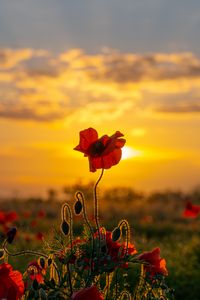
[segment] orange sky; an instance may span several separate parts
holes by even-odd
[[[119,165],[107,170],[102,182],[102,186],[123,185],[146,191],[167,188],[175,188],[190,189],[199,184],[200,164],[199,154],[200,150],[200,60],[192,53],[158,53],[143,55],[128,53],[122,53],[116,50],[108,50],[93,55],[85,53],[82,49],[73,49],[56,55],[46,50],[36,50],[29,48],[15,49],[5,48],[1,49],[0,88],[0,195],[11,195],[17,191],[21,194],[36,195],[42,193],[49,187],[60,189],[64,186],[79,181],[86,182],[90,180],[95,181],[99,173],[89,173],[87,159],[73,149],[78,143],[80,130],[90,127],[96,128],[100,136],[104,134],[112,135],[118,129],[124,134],[127,141],[126,145],[132,149],[134,155],[121,161]]]

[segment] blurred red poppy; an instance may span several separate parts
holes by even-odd
[[[21,297],[24,293],[24,283],[22,279],[22,274],[18,271],[13,270],[11,265],[10,265],[6,263],[2,263],[0,266],[0,299],[15,300],[17,300],[21,298]]]
[[[32,220],[30,223],[30,226],[33,228],[37,226],[37,221],[36,220]]]
[[[0,224],[4,224],[11,223],[17,220],[18,218],[18,216],[16,212],[14,211],[8,212],[0,211]]]
[[[37,215],[38,215],[39,218],[42,218],[46,216],[46,214],[44,210],[39,210]]]
[[[183,216],[187,218],[196,218],[200,213],[200,205],[193,205],[191,202],[187,202],[185,209],[183,212]]]
[[[39,232],[38,233],[37,232],[35,236],[36,240],[41,241],[45,238],[44,237],[43,233]]]
[[[79,290],[81,291],[75,292],[74,292],[71,299],[74,300],[90,300],[88,299],[95,300],[104,300],[103,296],[99,291],[96,286],[93,285],[93,286],[86,288]]]
[[[31,212],[29,211],[24,211],[23,213],[23,217],[27,219],[28,218],[31,216]]]
[[[149,252],[145,252],[139,255],[138,258],[139,260],[144,261],[144,262],[149,264],[150,265],[144,264],[144,270],[150,274],[150,276],[154,276],[157,274],[166,275],[164,276],[168,275],[168,272],[166,267],[166,263],[165,259],[161,258],[160,255],[160,248],[156,248]]]
[[[73,149],[84,153],[84,156],[88,157],[90,170],[91,172],[95,172],[98,169],[109,169],[114,165],[118,164],[121,158],[122,152],[121,148],[123,147],[126,141],[125,139],[120,139],[123,135],[121,132],[117,131],[111,136],[105,135],[98,139],[98,134],[96,130],[92,128],[88,128],[80,132],[80,140],[79,144]]]
[[[41,267],[36,260],[34,260],[29,263],[27,271],[28,271],[29,277],[31,281],[32,279],[32,281],[36,279],[38,283],[43,283],[44,281],[44,276],[46,273],[46,269]]]

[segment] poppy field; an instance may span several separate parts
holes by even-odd
[[[129,299],[137,300],[142,299],[177,299],[198,300],[200,293],[199,279],[200,271],[200,191],[196,190],[187,194],[180,191],[167,191],[154,193],[147,195],[129,188],[118,187],[106,190],[101,190],[101,180],[104,175],[104,171],[120,163],[122,149],[126,141],[122,133],[117,131],[111,136],[105,135],[99,138],[95,129],[89,128],[80,132],[79,144],[73,149],[82,153],[88,159],[90,172],[96,172],[97,176],[96,182],[85,185],[77,185],[65,187],[62,199],[58,199],[52,191],[47,199],[11,199],[0,204],[0,299],[72,299],[77,300],[92,299],[96,300]],[[106,175],[109,179],[109,169]]]

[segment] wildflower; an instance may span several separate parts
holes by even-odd
[[[18,220],[18,214],[14,211],[10,211],[12,212],[7,212],[6,215],[6,222],[11,223],[17,220]]]
[[[81,291],[75,292],[74,292],[71,299],[74,300],[87,300],[91,299],[94,300],[104,300],[103,296],[99,291],[96,286],[93,285],[93,286],[86,288],[79,290]]]
[[[44,281],[44,276],[46,273],[46,268],[42,268],[35,259],[34,261],[33,259],[33,261],[29,263],[27,272],[28,270],[29,277],[31,281],[37,280],[38,283],[43,283]]]
[[[33,229],[34,228],[37,226],[37,221],[36,220],[32,220],[30,223],[30,225]]]
[[[8,212],[0,211],[0,224],[4,225],[8,223],[11,223],[17,220],[18,219],[18,215],[17,214],[15,211]]]
[[[46,215],[45,211],[41,209],[40,211],[39,209],[37,216],[40,218],[44,218]]]
[[[124,243],[114,242],[112,239],[112,232],[107,231],[106,234],[106,241],[108,254],[111,256],[114,261],[118,260],[119,258],[123,258],[124,254],[125,256],[126,251],[128,255],[132,255],[137,253],[137,250],[136,250],[134,245],[130,243],[128,243],[127,251],[126,248],[126,243]]]
[[[151,277],[156,275],[157,274],[166,275],[164,276],[168,275],[168,272],[166,267],[166,263],[165,259],[161,258],[160,255],[160,248],[156,248],[152,250],[153,251],[141,253],[138,257],[138,259],[145,262],[144,267],[145,272],[149,273]]]
[[[117,131],[111,136],[105,135],[98,139],[98,134],[96,130],[92,128],[88,128],[80,132],[80,140],[79,144],[73,149],[84,153],[84,156],[88,157],[90,170],[91,172],[95,172],[98,169],[109,169],[114,165],[118,164],[121,158],[122,153],[121,149],[125,143],[125,139],[120,139],[123,135],[121,132]]]
[[[196,218],[200,213],[200,205],[195,205],[190,202],[187,202],[185,209],[183,212],[183,216],[187,218]]]
[[[44,238],[44,234],[40,232],[39,232],[35,235],[35,239],[39,241],[42,241]]]
[[[24,283],[22,279],[22,274],[18,271],[12,269],[12,266],[7,263],[3,263],[1,264],[0,265],[0,299],[15,300],[17,300],[21,298],[21,297],[24,293]]]

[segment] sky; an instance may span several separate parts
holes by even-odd
[[[79,143],[79,131],[91,127],[95,128],[101,136],[105,134],[112,135],[116,130],[120,130],[126,139],[126,147],[123,153],[123,159],[118,165],[106,171],[102,183],[102,187],[119,186],[126,186],[145,192],[166,189],[176,189],[189,190],[199,186],[200,162],[199,154],[200,149],[200,5],[199,0],[74,0],[0,0],[0,191],[0,198],[16,194],[23,195],[42,195],[50,186],[58,189],[77,182],[85,183],[97,180],[99,173],[90,173],[87,158],[72,149]]]

